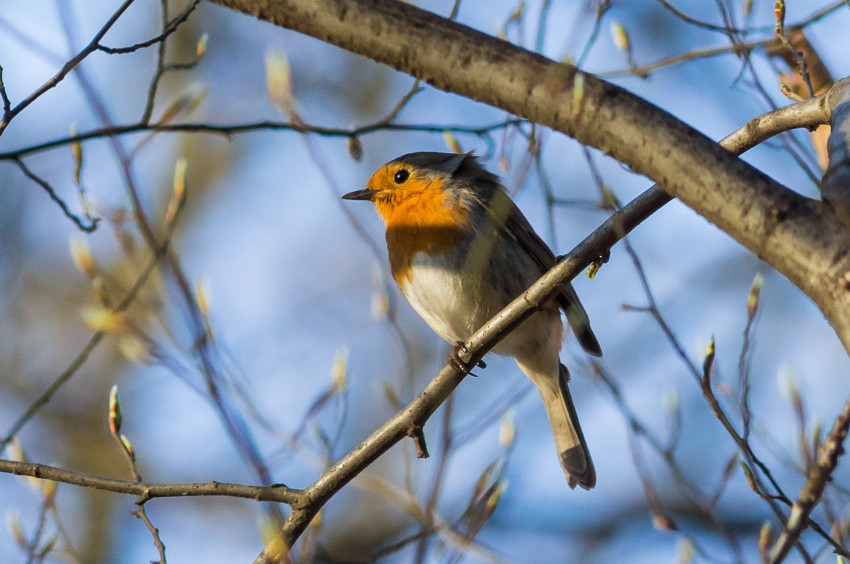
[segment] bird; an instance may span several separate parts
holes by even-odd
[[[465,342],[472,334],[556,264],[556,257],[508,195],[498,177],[485,169],[473,153],[414,152],[398,157],[379,168],[369,179],[365,188],[343,195],[342,199],[371,201],[385,224],[390,271],[400,290],[417,314],[443,339],[456,346]],[[601,357],[601,348],[591,328],[587,314],[571,284],[566,284],[552,301],[546,303],[496,345],[491,352],[513,358],[520,369],[539,390],[553,432],[559,460],[570,488],[578,486],[589,490],[595,486],[596,474],[568,386],[570,374],[559,358],[565,328],[559,312],[563,309],[566,320],[585,352]]]

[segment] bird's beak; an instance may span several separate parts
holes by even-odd
[[[351,200],[364,200],[373,201],[377,193],[376,191],[368,189],[364,189],[348,193],[342,196],[342,199]]]

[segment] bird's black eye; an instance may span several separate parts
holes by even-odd
[[[402,168],[395,173],[393,177],[393,181],[397,184],[402,184],[407,181],[410,175],[409,170]]]

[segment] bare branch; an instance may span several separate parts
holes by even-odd
[[[137,503],[141,505],[152,499],[158,498],[210,496],[232,497],[284,503],[295,505],[301,501],[302,495],[301,490],[293,489],[281,484],[276,484],[269,486],[252,486],[212,481],[205,483],[184,483],[160,484],[110,478],[40,464],[0,459],[0,472],[60,482],[98,490],[138,496]]]
[[[139,506],[133,513],[133,515],[140,519],[145,525],[153,537],[154,544],[159,554],[160,558],[159,562],[155,564],[166,564],[166,549],[164,544],[160,537],[159,530],[156,526],[154,526],[147,514],[143,506]]]
[[[666,0],[657,0],[664,8],[680,19],[686,22],[702,28],[727,34],[731,33],[738,34],[745,34],[755,32],[760,32],[773,31],[773,26],[749,27],[741,29],[732,27],[727,25],[723,26],[708,23],[689,16],[676,8]],[[840,8],[843,0],[839,0],[815,12],[806,18],[795,24],[787,26],[787,29],[792,30],[800,29],[825,17]]]
[[[647,77],[652,71],[682,63],[689,62],[704,58],[708,58],[720,55],[748,53],[756,48],[777,42],[772,38],[742,43],[737,43],[716,47],[710,47],[697,49],[662,58],[652,62],[611,71],[600,72],[599,76],[606,78],[613,78],[632,75]]]
[[[757,117],[751,120],[745,125],[723,139],[719,144],[726,149],[737,155],[754,146],[761,143],[778,134],[796,128],[812,128],[828,122],[831,108],[836,104],[826,93],[819,96],[780,108]]]
[[[105,332],[99,331],[94,333],[86,344],[68,366],[53,382],[27,409],[12,425],[5,437],[0,440],[0,454],[24,426],[53,396],[87,361],[90,355],[105,336]],[[169,231],[160,247],[154,252],[136,280],[113,311],[118,312],[125,311],[135,299],[139,292],[146,283],[167,250],[169,244],[172,231]],[[173,230],[175,223],[172,223],[169,229]]]
[[[79,65],[86,57],[96,50],[100,41],[132,3],[135,0],[125,0],[95,35],[86,47],[81,50],[78,54],[66,62],[58,72],[39,88],[13,108],[5,112],[0,122],[0,136],[12,119],[42,95],[60,83],[66,75]]]
[[[4,67],[0,66],[0,100],[2,100],[3,113],[5,117],[10,113],[11,107],[11,103],[8,96],[2,76]]]
[[[72,220],[79,229],[87,233],[94,232],[100,219],[101,218],[94,218],[87,224],[77,215],[72,212],[65,201],[60,197],[48,182],[34,173],[25,165],[21,159],[12,159],[24,175],[44,189],[52,200],[58,204],[65,216]]]
[[[98,44],[97,49],[108,54],[124,54],[129,53],[161,43],[177,30],[182,23],[185,22],[200,2],[200,0],[193,0],[191,4],[180,14],[168,23],[160,34],[150,39],[130,46],[118,48],[113,48]]]
[[[837,464],[839,456],[844,453],[844,444],[850,425],[850,400],[848,400],[842,411],[836,419],[832,429],[825,443],[820,448],[817,463],[809,472],[808,478],[801,491],[799,498],[795,501],[783,532],[770,552],[769,558],[770,564],[775,564],[782,561],[797,541],[808,523],[810,513],[822,497],[826,484],[830,479]]]
[[[228,137],[235,135],[261,131],[291,131],[329,137],[357,137],[381,131],[409,131],[439,133],[448,132],[486,137],[495,131],[528,123],[527,120],[515,118],[480,126],[410,124],[398,123],[389,123],[386,117],[376,122],[353,128],[342,128],[326,127],[293,122],[265,121],[230,124],[196,123],[168,124],[156,124],[141,122],[125,125],[110,126],[55,139],[34,145],[0,153],[0,160],[11,160],[38,153],[77,142],[146,132],[155,133],[195,133],[216,134]]]

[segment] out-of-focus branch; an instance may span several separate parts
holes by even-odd
[[[802,489],[799,497],[794,503],[782,534],[771,550],[769,557],[769,563],[774,564],[782,561],[797,541],[808,524],[808,519],[811,512],[822,497],[826,484],[830,480],[832,473],[837,465],[839,456],[844,453],[844,444],[850,425],[850,400],[848,400],[842,411],[836,419],[832,429],[825,443],[820,447],[817,463],[809,470],[808,478]]]
[[[697,19],[689,16],[671,4],[666,0],[657,0],[664,8],[683,21],[701,28],[726,34],[746,34],[756,32],[773,32],[773,26],[748,26],[744,28],[738,28],[728,25],[718,25],[703,21]],[[838,0],[832,4],[824,7],[811,14],[806,18],[794,24],[789,24],[786,28],[791,31],[800,29],[823,18],[842,7],[842,0]]]
[[[385,118],[376,122],[361,126],[350,128],[327,127],[289,121],[262,121],[230,124],[194,123],[162,124],[142,122],[104,127],[31,145],[0,153],[0,160],[12,160],[79,142],[146,132],[153,133],[197,133],[219,135],[229,138],[234,135],[263,131],[288,131],[328,137],[357,137],[381,131],[406,131],[436,133],[448,132],[473,135],[486,138],[492,133],[506,128],[526,124],[526,120],[513,118],[479,126],[409,124],[388,122]]]
[[[164,43],[166,39],[178,29],[183,22],[185,22],[200,2],[200,0],[193,0],[184,10],[183,12],[164,25],[163,31],[158,35],[148,40],[125,47],[114,48],[98,44],[97,49],[108,54],[123,54],[130,53],[155,45]]]
[[[130,480],[122,480],[73,471],[46,465],[0,459],[0,472],[70,484],[98,490],[138,496],[137,503],[142,504],[153,498],[212,496],[234,497],[291,504],[298,504],[302,496],[302,492],[279,484],[268,486],[252,486],[212,481],[205,483],[185,483],[159,484]]]
[[[336,0],[212,0],[218,3],[312,36],[401,70],[444,90],[450,91],[497,107],[562,132],[623,162],[635,171],[656,180],[666,193],[675,196],[785,275],[820,307],[850,352],[850,309],[846,308],[847,293],[843,274],[850,271],[850,257],[843,251],[850,246],[850,236],[829,206],[794,193],[719,147],[714,142],[667,113],[624,90],[568,65],[554,61],[402,2],[391,0],[362,0],[355,3]]]
[[[626,76],[635,76],[646,78],[654,71],[680,64],[721,55],[749,53],[756,49],[777,41],[772,38],[715,47],[700,48],[674,55],[664,57],[651,62],[608,71],[599,72],[599,76],[606,78],[614,78]]]
[[[89,223],[85,223],[80,217],[72,212],[67,204],[57,193],[50,184],[27,167],[21,159],[12,159],[24,175],[42,188],[48,195],[60,208],[66,217],[72,220],[75,225],[81,230],[87,233],[93,232],[97,227],[100,218],[91,218]]]
[[[0,439],[0,454],[28,421],[32,419],[39,410],[50,401],[53,396],[84,364],[105,335],[104,331],[97,331],[92,335],[87,343],[70,364],[12,425],[6,436]],[[125,311],[133,302],[168,250],[176,224],[177,214],[181,213],[184,208],[185,199],[181,199],[175,210],[175,215],[167,226],[163,241],[157,248],[153,249],[152,255],[133,284],[111,312],[118,313]]]

